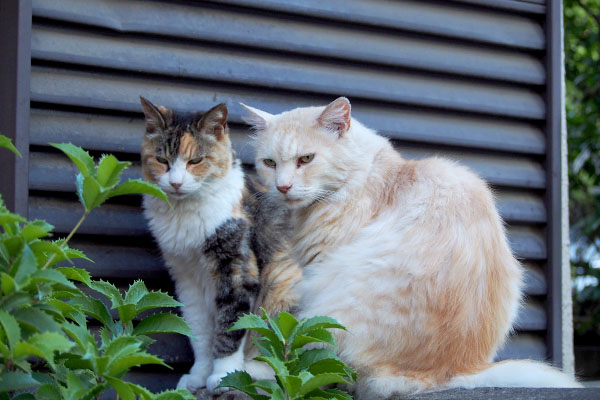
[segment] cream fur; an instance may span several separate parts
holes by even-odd
[[[504,386],[560,386],[576,386],[574,379],[540,363],[516,361],[521,368],[512,369],[492,362],[496,352],[506,339],[518,310],[522,294],[522,267],[512,255],[491,192],[485,183],[467,168],[445,159],[433,158],[417,161],[405,161],[385,139],[350,117],[350,104],[342,97],[328,107],[300,108],[277,115],[256,112],[248,119],[256,124],[256,169],[267,188],[287,206],[295,210],[296,231],[292,244],[292,253],[304,268],[304,279],[300,286],[302,317],[326,314],[337,319],[348,328],[348,333],[337,333],[340,356],[358,370],[361,379],[356,388],[358,397],[365,398],[451,387]],[[303,165],[297,161],[306,154],[314,154],[314,160]],[[279,193],[275,188],[282,185],[291,186],[286,194]],[[265,165],[264,159],[276,161],[275,169]],[[344,112],[349,120],[342,121]]]

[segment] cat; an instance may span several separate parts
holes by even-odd
[[[227,107],[221,103],[205,113],[182,113],[156,105],[141,97],[146,126],[141,152],[143,178],[156,184],[167,193],[170,205],[151,196],[144,196],[143,207],[151,232],[158,243],[171,276],[175,283],[176,295],[183,305],[182,312],[195,337],[191,342],[194,353],[194,363],[189,373],[181,377],[177,386],[194,392],[205,386],[212,392],[222,392],[215,389],[227,372],[248,369],[244,362],[246,335],[241,331],[227,331],[242,314],[254,311],[260,304],[273,314],[292,308],[297,301],[294,288],[302,273],[289,257],[287,246],[289,212],[276,207],[267,198],[260,200],[259,188],[250,181],[246,185],[242,167],[232,148],[227,125]]]
[[[492,363],[494,356],[507,337],[522,300],[523,269],[510,251],[502,222],[487,184],[466,167],[442,158],[430,158],[418,161],[403,159],[387,140],[351,117],[351,105],[342,96],[325,107],[300,108],[275,115],[242,104],[248,114],[244,120],[255,129],[256,171],[272,198],[277,198],[283,208],[293,210],[295,228],[291,243],[292,254],[303,269],[303,279],[298,288],[301,296],[299,318],[328,314],[347,327],[349,332],[336,333],[340,357],[358,371],[359,379],[354,389],[358,398],[371,399],[398,394],[458,387],[502,386],[561,387],[578,387],[574,379],[542,363],[520,360]]]

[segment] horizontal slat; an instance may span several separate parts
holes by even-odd
[[[151,240],[140,208],[118,204],[105,204],[100,208],[93,211],[77,232],[85,234],[131,236],[148,236],[148,240]],[[44,197],[30,196],[29,207],[29,215],[31,219],[45,219],[56,227],[55,231],[61,233],[68,233],[77,222],[83,212],[80,205],[72,201]],[[546,251],[543,233],[532,228],[522,227],[512,227],[507,230],[512,249],[519,258],[539,260],[546,258]]]
[[[464,3],[468,3],[480,6],[485,6],[507,10],[511,10],[535,13],[538,14],[544,14],[546,11],[545,0],[534,1],[526,2],[528,1],[510,0],[454,0],[455,2]]]
[[[30,188],[34,190],[59,191],[73,192],[75,188],[75,176],[77,172],[75,167],[65,156],[58,154],[35,152],[30,152]],[[497,196],[498,208],[503,219],[509,222],[545,222],[546,218],[545,207],[541,197],[531,194],[527,194],[510,191],[498,191]],[[141,178],[141,166],[135,162],[134,165],[125,171],[124,178]],[[237,145],[238,153],[251,152],[242,148],[246,144],[234,141]],[[468,160],[460,159],[468,166]]]
[[[203,8],[179,4],[136,1],[102,0],[93,1],[63,0],[33,0],[33,15],[103,27],[125,32],[154,33],[195,39],[220,41],[245,45],[267,47],[283,50],[299,50],[324,41],[321,35],[322,20],[313,21],[286,19],[281,16],[275,20],[270,16],[252,12],[246,9]],[[336,19],[345,23],[354,22],[389,28],[529,49],[544,49],[545,37],[542,27],[532,19],[517,15],[510,15],[422,1],[346,0],[295,0],[286,2],[254,0],[238,0],[247,4],[306,15],[311,17]],[[355,47],[350,47],[345,51],[350,51]]]
[[[547,349],[544,338],[536,335],[521,333],[509,337],[506,343],[499,351],[494,359],[496,361],[511,359],[529,359],[541,361],[546,361],[548,356]]]
[[[372,106],[353,102],[353,116],[369,127],[377,130],[386,136],[399,140],[507,151],[518,153],[545,154],[545,137],[540,129],[532,125],[512,121],[451,115],[385,106]],[[51,110],[32,109],[30,138],[33,144],[44,145],[52,141],[70,141],[90,149],[110,151],[138,152],[144,130],[140,103],[130,106],[140,113],[140,118],[136,119],[80,113],[67,113]],[[196,99],[196,103],[186,104],[184,97],[173,103],[168,102],[161,96],[150,100],[172,107],[189,111],[204,111],[216,104],[210,99]],[[237,103],[229,101],[230,122],[241,123],[242,111]],[[276,110],[267,109],[267,111],[274,112],[297,107],[298,103],[288,103]],[[248,100],[256,107],[262,107],[269,104],[256,104],[251,95]],[[311,104],[320,104],[316,100]]]
[[[343,72],[333,69],[319,78],[320,83],[315,81],[313,91],[323,97],[322,93],[327,91],[330,98],[335,98],[340,93],[358,98],[388,102],[394,101],[400,104],[424,106],[452,110],[531,119],[543,119],[545,115],[545,105],[541,95],[528,89],[480,83],[475,85],[469,82],[435,77],[426,77],[414,74],[402,73],[388,79],[381,77],[392,73],[371,73],[364,71],[346,71],[345,76],[349,79],[356,79],[356,83],[339,79]],[[237,101],[254,97],[270,103],[281,104],[288,97],[288,104],[292,102],[288,95],[241,87],[216,87],[214,81],[210,84],[195,82],[169,82],[167,78],[153,79],[136,76],[123,77],[106,73],[86,73],[75,71],[33,67],[31,78],[31,99],[35,101],[54,102],[61,104],[70,104],[74,101],[81,105],[105,107],[123,106],[129,102],[139,104],[138,94],[167,91],[183,95],[195,95],[195,100],[201,97]],[[339,87],[331,86],[329,80],[333,84],[339,83]],[[327,82],[323,76],[330,76]],[[364,84],[369,82],[373,87]]]
[[[214,79],[229,82],[331,92],[333,87],[343,84],[338,92],[352,94],[350,85],[355,85],[357,90],[376,92],[378,80],[401,80],[402,76],[366,66],[350,67],[323,60],[305,58],[301,60],[287,56],[251,52],[247,50],[221,49],[193,43],[177,43],[139,38],[135,39],[76,30],[68,30],[35,25],[32,34],[32,57],[36,59],[155,73],[186,78]],[[545,71],[541,62],[533,56],[508,52],[399,36],[381,35],[375,38],[363,37],[360,46],[355,46],[354,59],[394,66],[401,66],[424,70],[540,85],[545,82]],[[342,36],[348,47],[355,38]],[[388,94],[393,94],[394,87],[390,85]],[[332,56],[329,44],[326,56]],[[356,79],[359,73],[364,74],[361,80]],[[319,43],[327,43],[324,37]]]

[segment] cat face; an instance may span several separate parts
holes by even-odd
[[[145,179],[158,185],[172,198],[179,199],[194,194],[201,194],[202,188],[214,180],[224,177],[231,167],[233,157],[226,123],[227,109],[224,104],[217,105],[203,115],[199,113],[177,113],[164,107],[159,107],[140,97],[146,120],[146,132],[143,139],[141,154],[143,175]]]
[[[302,208],[320,201],[325,201],[335,194],[349,176],[350,171],[347,164],[343,162],[345,158],[345,135],[351,125],[350,104],[346,98],[339,98],[326,107],[318,107],[300,108],[277,115],[273,115],[242,104],[249,113],[245,121],[254,126],[256,133],[256,169],[262,181],[272,194],[280,198],[291,208]]]

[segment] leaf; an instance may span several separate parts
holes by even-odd
[[[229,330],[229,331],[240,330],[244,329],[254,331],[262,335],[271,341],[275,343],[281,342],[280,341],[279,337],[271,330],[267,324],[262,318],[255,314],[244,314],[239,318]]]
[[[322,348],[317,349],[313,349],[307,350],[300,355],[296,364],[291,372],[297,375],[301,371],[309,368],[313,364],[319,361],[327,359],[332,359],[337,360],[339,359],[336,353],[330,349]]]
[[[169,313],[158,313],[147,317],[138,323],[133,331],[134,335],[145,335],[153,333],[178,333],[190,337],[194,337],[190,328],[182,318],[176,315]]]
[[[81,201],[87,212],[98,206],[103,202],[101,192],[101,188],[95,178],[91,176],[83,176],[83,178],[78,186],[78,192]]]
[[[273,331],[277,337],[282,343],[286,343],[286,342],[280,329],[279,330],[278,320],[271,318],[264,308],[260,307],[263,314],[263,318],[267,320],[271,329],[272,333]]]
[[[182,389],[177,389],[175,390],[168,390],[157,394],[155,400],[195,400],[196,396],[192,395],[189,391]]]
[[[30,355],[34,355],[39,357],[45,359],[52,368],[55,369],[54,362],[54,351],[63,352],[70,350],[74,345],[74,343],[70,341],[61,334],[54,332],[43,332],[45,333],[34,334],[25,342],[18,343],[15,350],[15,358],[24,357]]]
[[[6,296],[12,294],[15,290],[19,289],[17,284],[11,276],[3,272],[0,275],[0,282],[2,290],[3,296]]]
[[[254,358],[254,360],[265,362],[273,369],[276,375],[281,376],[289,375],[289,372],[286,366],[282,360],[276,357],[259,356]]]
[[[104,188],[111,188],[118,184],[122,171],[131,165],[131,162],[122,162],[118,160],[115,156],[111,155],[103,155],[98,164],[97,169],[97,175],[96,177],[99,184]]]
[[[118,395],[124,400],[136,400],[136,397],[133,391],[128,384],[120,379],[109,376],[105,376],[105,378],[110,385],[114,388]]]
[[[336,346],[333,335],[325,329],[316,329],[304,335],[298,336],[295,337],[292,343],[292,349],[300,348],[307,344],[312,343],[326,343],[330,345],[335,348]]]
[[[6,311],[10,311],[18,307],[22,306],[26,304],[30,304],[33,300],[31,296],[27,293],[23,292],[14,292],[13,294],[4,298],[4,302],[1,306],[2,309]]]
[[[141,298],[137,304],[137,312],[139,313],[150,309],[162,307],[179,307],[184,305],[177,301],[171,296],[166,293],[154,291],[147,294]]]
[[[61,397],[60,393],[56,386],[48,383],[49,384],[43,384],[39,386],[37,390],[35,395],[37,399],[42,400],[53,400],[60,399]]]
[[[18,150],[13,144],[11,139],[1,134],[0,135],[0,147],[6,148],[15,154],[20,157],[22,157],[21,153]]]
[[[298,324],[297,320],[292,314],[285,312],[281,312],[278,317],[279,325],[282,334],[286,341],[289,339],[295,328]]]
[[[120,320],[123,324],[127,324],[128,323],[137,315],[136,306],[135,304],[124,304],[116,307],[119,315]]]
[[[53,318],[46,313],[34,307],[26,307],[14,311],[13,315],[20,324],[26,326],[31,330],[37,333],[49,331],[50,332],[60,332],[60,324],[56,322]]]
[[[27,242],[37,239],[49,236],[51,232],[55,227],[43,220],[35,220],[28,223],[22,229],[21,233]]]
[[[11,213],[7,211],[0,214],[0,224],[7,224],[17,222],[23,222],[23,223],[27,221],[26,219],[17,214],[15,214]]]
[[[57,267],[56,270],[63,274],[67,279],[77,281],[89,285],[91,282],[91,277],[89,273],[85,270],[80,268],[70,267]]]
[[[129,288],[126,293],[125,298],[125,303],[131,304],[135,304],[140,301],[143,296],[149,293],[147,288],[142,280],[136,280]]]
[[[150,183],[139,179],[130,179],[127,181],[122,183],[114,189],[109,193],[108,198],[124,195],[135,194],[146,194],[154,196],[161,199],[166,202],[169,203],[165,192],[156,185]]]
[[[296,376],[285,375],[283,376],[277,376],[283,387],[284,387],[285,391],[288,395],[288,397],[295,398],[300,391],[302,384],[302,380]]]
[[[333,318],[325,316],[315,316],[299,324],[296,334],[302,334],[318,329],[338,329],[345,330],[347,329]]]
[[[17,283],[20,284],[29,276],[36,271],[38,267],[36,258],[31,248],[27,245],[25,245],[21,256],[18,261],[11,270],[11,274],[14,278]]]
[[[318,375],[328,373],[334,373],[351,377],[352,375],[348,373],[348,367],[342,361],[333,359],[324,359],[310,365],[308,369],[310,373],[314,375]]]
[[[39,384],[39,382],[33,378],[30,374],[23,372],[4,372],[0,377],[0,392],[12,392],[18,390],[23,390]]]
[[[255,400],[267,400],[270,398],[268,396],[260,395],[256,390],[253,384],[251,376],[247,372],[243,371],[236,371],[229,374],[223,378],[217,388],[232,388],[236,389],[245,393],[251,397]]]
[[[17,320],[11,315],[4,311],[0,310],[0,325],[1,325],[8,342],[8,347],[13,351],[16,345],[20,341],[21,337],[21,332]]]
[[[95,167],[94,160],[89,154],[89,153],[81,148],[70,143],[48,143],[52,146],[60,150],[68,156],[77,167],[80,172],[84,177],[89,176],[93,176],[95,171]]]
[[[114,322],[106,305],[99,300],[88,296],[77,296],[70,300],[70,304],[78,308],[78,309],[94,318],[110,329],[114,326]]]
[[[45,240],[41,240],[30,243],[29,245],[36,255],[37,260],[39,265],[44,265],[48,257],[41,255],[55,254],[53,261],[54,262],[48,266],[53,266],[54,264],[67,258],[67,256],[64,251],[57,242],[53,242]]]
[[[44,270],[40,270],[34,273],[31,278],[34,283],[43,282],[49,282],[61,285],[68,288],[75,289],[77,287],[64,276],[60,271],[53,269],[48,269]]]
[[[136,338],[132,336],[121,336],[116,338],[108,343],[104,352],[103,356],[107,357],[110,359],[116,359],[120,357],[132,354],[138,351],[141,346],[141,342]]]
[[[75,342],[81,350],[85,353],[90,349],[95,350],[95,354],[98,355],[97,346],[95,340],[92,334],[88,331],[86,327],[79,326],[71,323],[63,323],[63,329]]]
[[[119,290],[111,283],[101,280],[93,281],[88,285],[90,288],[99,292],[108,298],[112,303],[111,307],[115,308],[120,305],[124,304],[122,296]]]
[[[130,368],[138,366],[151,364],[160,365],[164,366],[170,369],[173,369],[165,363],[162,359],[156,356],[143,352],[139,352],[137,353],[122,357],[114,361],[110,366],[108,370],[109,374],[114,376],[125,372],[129,370]]]
[[[306,382],[302,386],[300,390],[300,395],[305,395],[310,392],[323,386],[336,383],[345,383],[349,384],[350,382],[346,381],[343,377],[337,374],[331,373],[327,373],[312,377]]]

